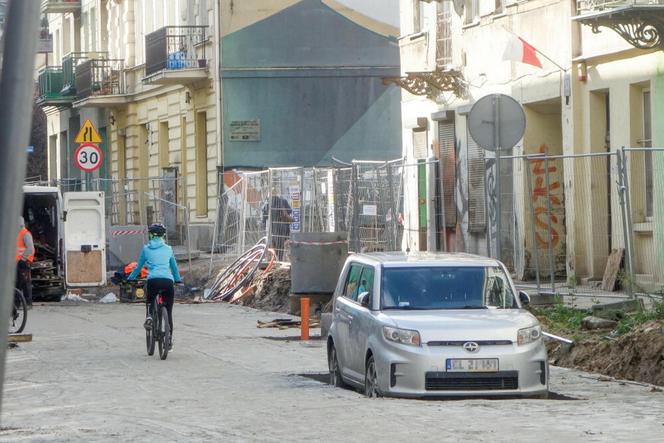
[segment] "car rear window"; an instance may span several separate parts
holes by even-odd
[[[381,309],[415,309],[419,310],[444,309],[518,308],[517,304],[507,276],[500,267],[424,267],[384,268],[382,273],[381,296]]]

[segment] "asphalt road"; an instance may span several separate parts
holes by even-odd
[[[643,386],[602,380],[591,374],[558,368],[552,370],[551,390],[560,395],[550,400],[467,400],[429,401],[386,399],[370,400],[353,391],[333,388],[315,380],[327,371],[322,341],[303,342],[282,340],[298,333],[294,330],[256,329],[256,320],[271,320],[278,315],[227,305],[175,305],[175,349],[165,362],[146,355],[142,325],[144,308],[139,305],[107,305],[91,304],[72,306],[54,304],[36,307],[29,313],[28,332],[34,333],[34,340],[8,352],[1,419],[0,442],[44,441],[73,442],[119,441],[128,442],[266,441],[271,442],[298,441],[511,441],[631,441],[664,441],[664,394]]]

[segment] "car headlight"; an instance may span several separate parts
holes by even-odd
[[[542,334],[540,325],[535,326],[518,330],[517,341],[518,345],[523,345],[534,342],[541,338]]]
[[[409,330],[390,327],[384,325],[383,330],[383,334],[386,339],[393,342],[414,346],[420,346],[421,342],[419,332],[414,330]]]

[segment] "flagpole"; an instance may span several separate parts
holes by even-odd
[[[561,71],[566,72],[567,70],[568,69],[564,68],[544,53],[535,47],[526,42],[520,36],[508,29],[503,25],[502,24],[502,28],[507,32],[511,34],[516,37],[523,42],[526,43],[535,50],[535,52],[539,54],[561,70]]]

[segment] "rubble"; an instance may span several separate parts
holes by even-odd
[[[290,290],[291,286],[290,271],[290,266],[277,264],[273,269],[267,272],[260,272],[255,275],[251,286],[252,292],[238,302],[241,305],[273,312],[277,312],[288,313],[290,309]]]
[[[608,329],[612,329],[617,326],[618,322],[613,320],[601,318],[593,316],[588,316],[582,319],[582,327],[587,330]]]

